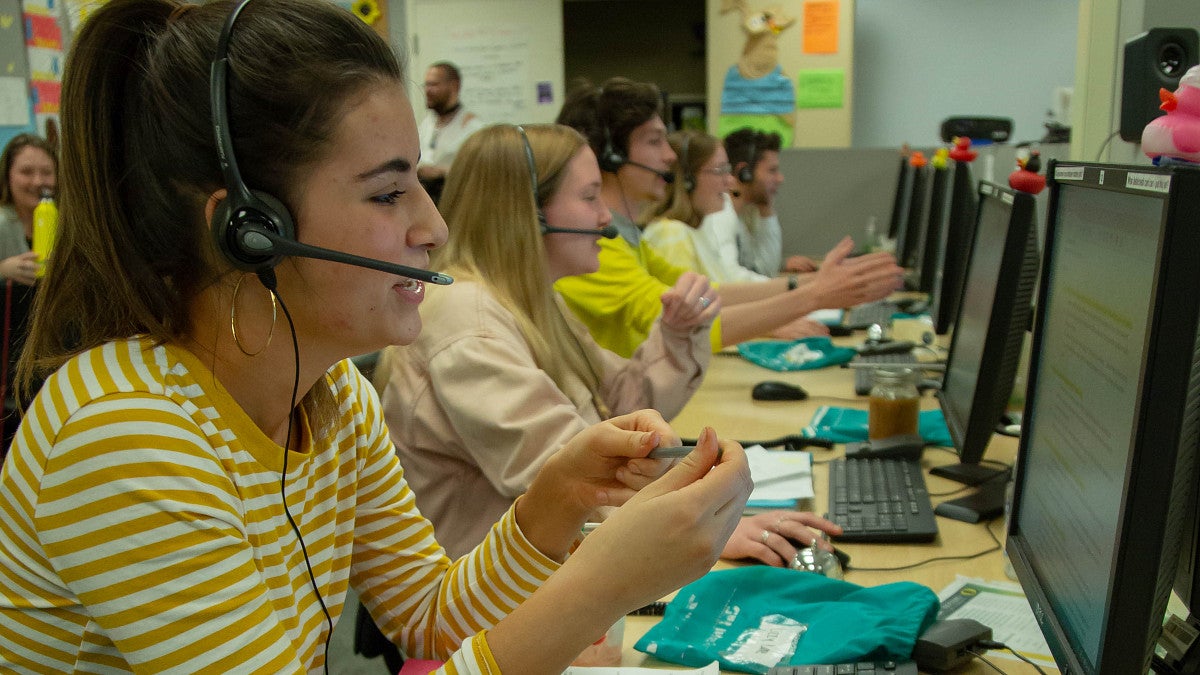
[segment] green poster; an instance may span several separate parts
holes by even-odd
[[[798,108],[843,108],[844,69],[802,69],[797,76],[797,99],[796,104]]]

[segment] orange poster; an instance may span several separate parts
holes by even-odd
[[[809,0],[804,3],[803,28],[803,54],[833,54],[838,52],[838,35],[840,4],[837,0]]]

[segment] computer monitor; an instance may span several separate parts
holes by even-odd
[[[929,196],[926,222],[924,230],[922,250],[918,267],[920,271],[917,284],[917,290],[923,293],[930,294],[934,291],[937,275],[942,265],[941,252],[945,220],[949,210],[949,200],[950,194],[949,185],[950,171],[947,167],[935,165],[931,171]]]
[[[1049,165],[1049,216],[1034,328],[1029,379],[1007,543],[1010,559],[1053,655],[1064,673],[1146,673],[1186,541],[1195,532],[1183,526],[1196,484],[1195,457],[1200,416],[1200,380],[1197,333],[1200,308],[1196,271],[1200,248],[1200,170],[1060,162]]]
[[[1036,238],[1034,223],[1035,200],[1033,195],[983,181],[978,187],[978,210],[977,223],[965,268],[964,283],[941,389],[936,393],[954,446],[959,455],[960,464],[933,468],[932,473],[978,487],[975,493],[939,506],[940,514],[972,523],[1002,515],[1007,471],[979,465],[1010,398],[1030,315],[1039,262],[1036,256],[1028,255],[1030,237]]]
[[[911,169],[907,152],[901,154],[900,164],[893,201],[887,237],[893,241],[898,238],[900,232],[906,221],[909,200],[911,193]]]
[[[931,311],[936,334],[943,335],[949,332],[957,311],[959,295],[962,287],[966,256],[970,248],[976,219],[976,186],[969,162],[955,161],[952,171],[949,209],[942,239],[942,259],[931,302]]]
[[[910,166],[910,181],[907,213],[896,239],[896,255],[898,264],[907,269],[915,268],[918,263],[918,254],[921,249],[925,212],[929,195],[929,166]]]

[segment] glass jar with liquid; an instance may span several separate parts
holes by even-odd
[[[868,440],[876,440],[904,434],[917,434],[920,404],[916,370],[904,368],[876,368],[873,373],[873,384],[868,401]]]

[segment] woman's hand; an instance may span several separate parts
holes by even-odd
[[[814,545],[829,551],[833,550],[832,545],[821,536],[819,532],[835,535],[842,534],[842,528],[834,523],[809,512],[773,510],[742,518],[735,531],[724,548],[721,557],[729,559],[755,559],[767,564],[778,567],[790,565],[797,552],[796,542],[805,547]]]
[[[675,460],[646,459],[646,455],[656,447],[680,445],[680,438],[656,410],[642,410],[612,418],[584,429],[549,458],[535,477],[529,489],[517,502],[517,520],[527,538],[546,555],[560,560],[575,542],[585,519],[599,507],[619,506],[670,468]]]
[[[663,476],[639,492],[588,536],[560,571],[578,582],[600,589],[596,595],[622,613],[651,602],[710,571],[737,524],[753,485],[744,451],[735,441],[720,441],[711,429],[704,430],[695,449]]]
[[[32,251],[15,255],[0,261],[0,276],[28,286],[33,286],[37,279],[37,273],[41,264],[38,260],[38,255]]]
[[[830,332],[828,326],[805,317],[801,317],[779,327],[769,333],[769,337],[782,340],[792,340],[817,336],[828,336]]]
[[[686,332],[699,326],[711,323],[719,313],[721,306],[720,296],[712,289],[707,277],[689,271],[680,276],[673,287],[664,292],[661,298],[663,309],[660,321],[664,326],[679,331]]]
[[[827,309],[841,309],[883,298],[902,287],[904,270],[897,264],[893,255],[885,252],[872,253],[854,258],[847,258],[853,247],[853,241],[847,236],[826,255],[820,268],[801,289],[815,301],[818,308]]]
[[[640,491],[583,540],[566,562],[530,597],[492,629],[487,639],[500,668],[514,672],[559,672],[586,647],[626,613],[660,598],[710,571],[736,525],[752,487],[748,463],[741,446],[732,441],[719,441],[711,429],[704,430],[695,449],[657,480]],[[654,446],[645,444],[639,451],[644,455]]]

